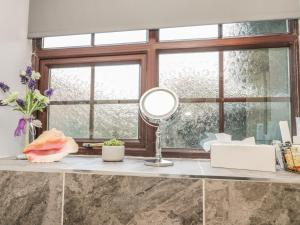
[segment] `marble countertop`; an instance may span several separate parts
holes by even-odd
[[[264,172],[232,169],[216,168],[211,168],[209,160],[197,159],[173,159],[174,166],[170,167],[161,167],[161,168],[145,166],[144,163],[144,159],[140,157],[126,157],[124,162],[103,162],[100,157],[92,156],[68,156],[60,162],[48,163],[33,163],[23,160],[16,160],[13,158],[0,158],[0,170],[19,171],[42,172],[70,172],[93,173],[108,175],[144,176],[157,177],[172,177],[176,178],[180,177],[195,178],[227,179],[240,180],[246,180],[267,181],[285,183],[300,183],[300,175],[280,170],[276,172]]]

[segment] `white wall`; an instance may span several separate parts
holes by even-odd
[[[23,88],[19,81],[19,73],[26,65],[30,65],[31,59],[31,42],[27,38],[28,10],[29,12],[29,0],[0,0],[0,80],[5,82],[14,90],[22,92]],[[19,154],[22,150],[22,138],[15,138],[13,134],[17,124],[20,114],[11,111],[11,109],[6,107],[0,107],[0,157]],[[2,99],[1,95],[0,99]]]

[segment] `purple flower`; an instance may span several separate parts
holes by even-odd
[[[21,99],[17,99],[16,101],[18,105],[22,108],[26,107],[25,106],[25,101]]]
[[[26,84],[28,83],[29,79],[28,77],[24,75],[20,75],[21,79],[21,83],[25,85]]]
[[[36,89],[35,88],[35,86],[36,82],[34,80],[30,79],[30,81],[28,83],[28,88],[32,90]]]
[[[31,76],[32,74],[32,67],[31,66],[27,66],[26,73],[27,75]]]
[[[2,82],[0,82],[0,88],[4,93],[9,91],[10,87],[9,89],[9,86],[8,86]]]
[[[44,92],[45,97],[46,96],[47,97],[51,97],[53,95],[54,89],[52,88],[50,88],[48,89]]]

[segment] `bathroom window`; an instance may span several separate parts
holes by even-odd
[[[47,37],[43,38],[43,48],[47,49],[56,48],[76,47],[86,47],[91,46],[91,39],[92,35],[90,34],[84,34],[82,35],[75,35],[63,36],[51,37]]]
[[[48,129],[55,128],[61,130],[67,135],[76,138],[88,138],[89,136],[90,106],[91,74],[92,67],[88,66],[87,67],[51,68],[49,72],[49,86],[55,89],[56,91],[51,100],[52,101],[48,111]]]
[[[205,25],[203,26],[192,26],[188,27],[168,28],[160,29],[159,32],[159,40],[162,41],[174,41],[187,40],[200,39],[204,39],[217,38],[218,36],[218,25]]]
[[[145,57],[142,55],[133,55],[129,56],[84,58],[77,59],[75,65],[73,61],[66,62],[65,59],[45,60],[42,67],[47,71],[46,79],[48,87],[52,87],[55,91],[51,99],[50,105],[47,114],[47,120],[42,121],[48,129],[55,128],[61,130],[67,135],[73,137],[79,142],[100,142],[113,137],[124,140],[126,140],[128,148],[132,146],[137,147],[143,145],[144,135],[144,126],[139,126],[140,120],[138,113],[138,103],[141,92],[145,86]]]
[[[148,34],[147,30],[137,30],[133,31],[116,32],[100,33],[96,33],[95,36],[95,45],[115,45],[128,44],[139,43],[143,43],[147,42],[148,38]]]
[[[281,34],[288,33],[289,31],[289,24],[287,20],[274,20],[272,21],[261,21],[249,22],[237,23],[223,24],[222,27],[222,36],[225,37],[229,37],[248,36],[266,35],[269,34]]]
[[[101,148],[84,148],[83,143],[101,142],[114,137],[124,140],[126,144],[126,155],[153,156],[155,147],[154,129],[147,126],[139,117],[138,102],[141,95],[149,89],[158,86],[167,87],[177,93],[180,99],[179,111],[170,119],[162,124],[163,136],[163,155],[171,157],[201,157],[208,158],[209,154],[203,151],[203,143],[215,133],[224,132],[232,135],[234,140],[241,140],[247,137],[254,136],[258,144],[268,144],[275,139],[281,139],[277,123],[282,120],[288,120],[292,128],[291,132],[295,132],[295,122],[293,118],[299,114],[299,89],[298,20],[276,20],[188,27],[168,28],[157,30],[102,33],[86,35],[72,41],[61,40],[49,44],[49,40],[35,40],[36,61],[43,76],[39,86],[42,91],[50,86],[56,89],[47,114],[40,114],[39,118],[50,128],[55,127],[74,137],[80,146],[80,154],[101,154]]]
[[[102,65],[84,67],[56,68],[50,69],[50,86],[56,91],[52,98],[48,116],[49,117],[48,128],[56,128],[63,131],[67,135],[76,138],[106,139],[112,137],[123,139],[138,139],[138,109],[137,104],[140,94],[139,90],[140,64],[108,65]]]
[[[254,136],[258,144],[269,144],[274,140],[281,140],[278,122],[285,120],[291,122],[289,52],[289,48],[262,48],[262,49],[219,51],[192,53],[183,53],[163,54],[159,55],[159,70],[160,86],[169,88],[175,91],[180,98],[181,103],[177,114],[163,124],[163,147],[169,148],[196,149],[203,149],[203,143],[215,133],[224,132],[232,135],[233,140],[241,140],[250,136]]]
[[[108,45],[119,45],[139,43],[146,43],[148,40],[148,30],[135,30],[133,31],[112,32],[102,33],[74,35],[61,36],[51,37],[46,37],[42,39],[42,48],[47,49],[65,48],[80,47],[89,47],[97,45],[103,46]]]
[[[265,35],[280,34],[289,33],[289,22],[286,20],[273,20],[271,21],[259,21],[251,22],[235,23],[215,25],[211,25],[193,26],[186,27],[164,28],[159,30],[159,41],[175,41],[207,39],[214,39],[220,37],[231,37],[254,36]]]

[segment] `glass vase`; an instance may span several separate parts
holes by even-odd
[[[33,124],[33,118],[31,117],[24,117],[25,122],[24,131],[24,148],[26,148],[30,143],[34,141],[36,132],[35,130],[35,126]],[[24,154],[20,154],[15,157],[19,160],[27,160],[27,156]]]
[[[34,141],[36,132],[35,129],[35,128],[32,121],[33,121],[33,118],[31,117],[27,118],[25,118],[26,121],[24,133],[24,142],[25,148],[31,143]]]

